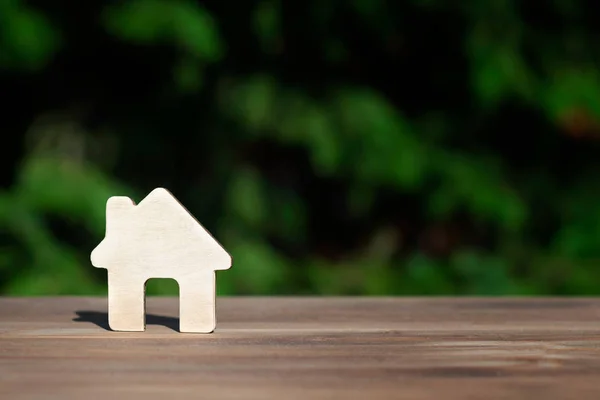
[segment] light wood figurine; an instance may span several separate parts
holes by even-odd
[[[91,262],[95,267],[108,269],[108,294],[109,326],[116,331],[145,331],[145,284],[149,278],[173,278],[178,282],[180,294],[180,332],[212,333],[216,326],[216,292],[215,271],[230,269],[233,259],[201,224],[186,210],[170,192],[162,188],[156,188],[137,205],[128,197],[116,196],[108,199],[106,209],[106,236],[91,254]]]

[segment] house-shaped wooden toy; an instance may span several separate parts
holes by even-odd
[[[108,290],[109,324],[114,331],[145,331],[145,282],[151,278],[173,278],[178,282],[180,293],[180,332],[211,333],[216,327],[216,292],[215,271],[230,269],[232,258],[201,224],[164,188],[156,188],[137,205],[127,197],[116,196],[108,199],[106,209],[106,236],[91,254],[91,262],[95,267],[108,269]]]

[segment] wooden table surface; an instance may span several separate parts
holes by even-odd
[[[137,333],[112,332],[107,327],[107,302],[105,298],[57,297],[51,298],[0,298],[0,399],[154,399],[184,398],[211,399],[462,399],[600,399],[600,299],[420,298],[301,298],[279,297],[217,298],[217,329],[212,335],[177,333],[178,302],[176,298],[148,298],[147,331]]]

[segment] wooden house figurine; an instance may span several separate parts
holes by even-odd
[[[171,193],[162,188],[156,188],[137,205],[127,197],[116,196],[108,199],[106,209],[106,236],[91,254],[91,262],[95,267],[108,269],[108,291],[109,325],[114,331],[145,331],[145,284],[149,278],[172,278],[178,282],[180,294],[180,332],[211,333],[216,327],[216,290],[215,271],[230,269],[232,258],[201,224],[184,208]]]

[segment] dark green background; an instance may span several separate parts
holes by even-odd
[[[233,269],[218,274],[218,289],[221,294],[600,294],[600,151],[600,27],[596,2],[579,0],[409,1],[356,0],[240,1],[133,0],[129,1],[42,1],[0,0],[0,87],[4,102],[1,110],[0,293],[15,295],[93,294],[106,292],[106,271],[92,268],[88,255],[104,235],[104,204],[110,195],[128,195],[138,201],[156,186],[169,188],[234,256]],[[148,293],[173,293],[178,289],[173,281],[151,281]]]

